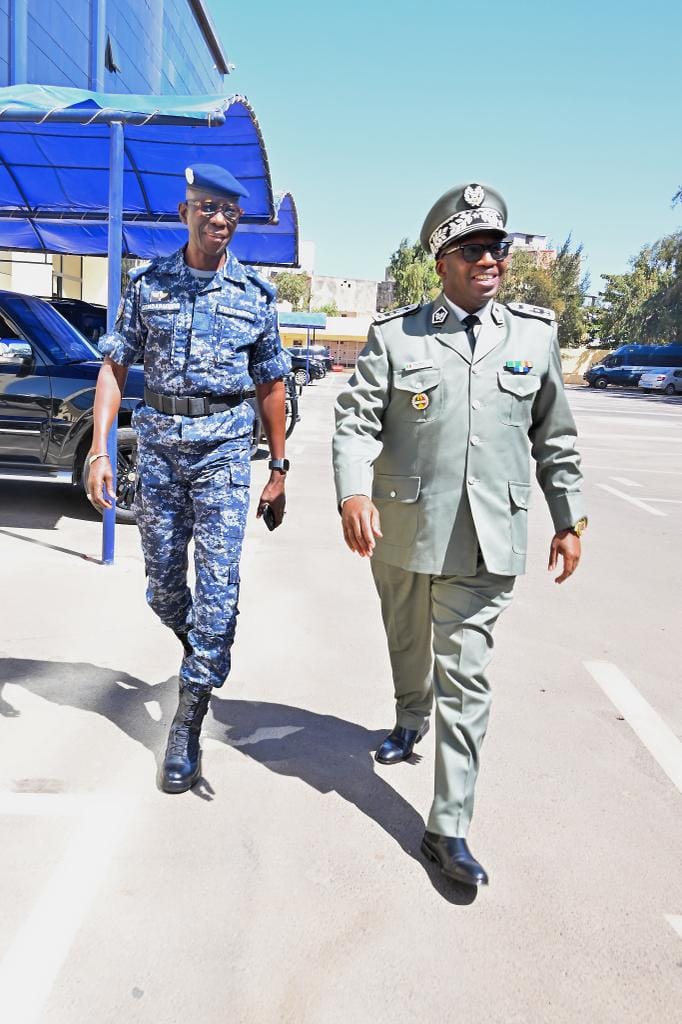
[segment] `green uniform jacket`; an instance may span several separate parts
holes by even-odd
[[[465,329],[440,298],[372,326],[354,374],[335,405],[337,426],[333,446],[337,501],[354,494],[371,495],[380,513],[383,539],[378,539],[374,558],[410,571],[433,574],[475,575],[479,545],[489,573],[513,575],[525,572],[528,509],[531,501],[530,454],[556,530],[568,528],[585,514],[581,492],[580,458],[575,448],[576,427],[564,392],[556,325],[550,311],[532,312],[534,307],[493,304],[490,319],[481,326],[473,358]],[[513,373],[512,361],[530,362],[529,373]]]

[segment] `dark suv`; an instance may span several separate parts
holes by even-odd
[[[96,349],[45,300],[0,290],[0,475],[59,480],[87,488],[86,456],[91,447],[94,393],[101,357]],[[134,500],[137,488],[137,439],[131,424],[132,412],[143,398],[143,371],[141,366],[132,366],[129,370],[118,422],[117,479],[117,521],[134,522]],[[254,455],[261,433],[260,420],[256,413],[252,451]]]
[[[88,340],[95,346],[98,340],[106,331],[107,312],[106,307],[79,299],[54,297],[45,299]]]

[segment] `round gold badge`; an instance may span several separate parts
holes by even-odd
[[[412,406],[417,410],[422,411],[428,408],[430,401],[428,395],[424,393],[419,393],[414,395],[411,401]]]

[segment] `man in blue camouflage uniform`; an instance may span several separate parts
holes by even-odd
[[[179,217],[188,226],[189,239],[185,248],[133,271],[112,332],[100,339],[99,347],[105,358],[97,383],[93,445],[90,457],[90,500],[99,508],[110,507],[113,479],[105,441],[118,410],[128,365],[143,360],[145,372],[145,400],[134,412],[133,423],[138,435],[140,487],[137,510],[148,581],[147,600],[158,616],[181,640],[185,652],[180,671],[180,696],[158,782],[166,793],[188,790],[201,775],[199,736],[212,688],[221,686],[228,674],[238,611],[239,565],[249,500],[250,446],[255,411],[247,399],[256,395],[271,452],[271,477],[260,498],[257,515],[268,514],[279,526],[285,510],[284,480],[289,463],[284,459],[285,401],[283,378],[291,367],[278,335],[274,288],[236,260],[227,247],[242,213],[237,201],[249,193],[227,170],[213,165],[196,165],[186,170],[187,200],[179,204]],[[196,581],[194,599],[187,584],[189,540],[194,539]]]

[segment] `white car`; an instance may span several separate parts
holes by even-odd
[[[668,395],[682,394],[682,368],[677,369],[673,368],[662,367],[646,370],[639,379],[638,388],[649,391],[660,391]]]

